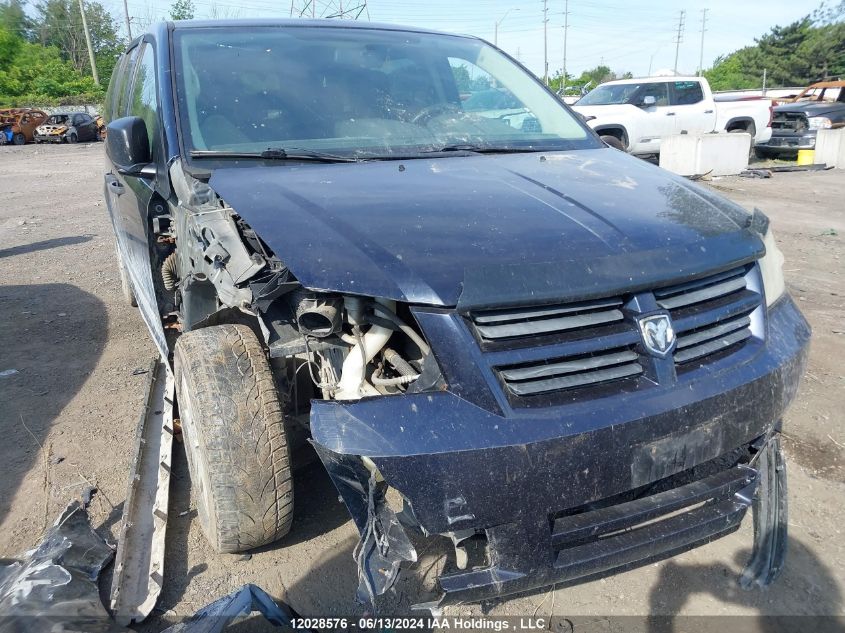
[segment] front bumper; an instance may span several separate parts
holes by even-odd
[[[761,149],[773,153],[793,153],[802,149],[814,149],[816,141],[816,131],[814,130],[798,134],[783,134],[773,135],[768,141],[755,145],[755,148]]]
[[[50,134],[48,135],[35,133],[34,137],[35,141],[41,143],[47,142],[58,143],[63,143],[66,134]]]
[[[443,604],[474,601],[582,578],[677,553],[737,529],[763,477],[755,461],[776,434],[778,422],[795,393],[806,360],[810,330],[806,322],[788,295],[769,308],[766,343],[727,368],[700,367],[666,388],[622,393],[596,401],[503,412],[446,392],[367,399],[357,402],[313,402],[311,417],[314,444],[363,535],[357,558],[369,598],[390,586],[402,560],[414,560],[415,554],[391,511],[386,508],[378,476],[402,494],[424,534],[446,534],[457,542],[470,536],[486,543],[486,560],[475,567],[444,573],[439,579]],[[419,319],[435,350],[448,342],[440,315]],[[368,471],[360,457],[376,466],[378,473]],[[475,370],[469,358],[466,372]]]

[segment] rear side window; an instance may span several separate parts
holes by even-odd
[[[689,105],[697,103],[703,100],[704,96],[700,83],[696,81],[680,81],[673,83],[673,100],[672,105]]]
[[[141,117],[145,121],[151,148],[158,132],[158,113],[155,70],[155,57],[153,47],[145,43],[135,74],[129,107],[129,115]]]
[[[643,84],[641,93],[637,98],[637,103],[641,103],[646,96],[653,96],[655,99],[655,106],[669,106],[669,92],[667,83],[662,82],[660,83]]]

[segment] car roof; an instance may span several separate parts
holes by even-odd
[[[602,83],[599,85],[620,85],[637,83],[650,82],[656,83],[661,82],[690,81],[700,81],[702,77],[692,76],[656,76],[654,77],[646,77],[623,79],[610,80]]]
[[[359,29],[368,30],[379,30],[433,34],[480,39],[471,36],[420,28],[412,26],[378,23],[365,21],[332,19],[327,18],[315,19],[296,18],[288,19],[270,18],[266,19],[235,19],[213,20],[188,20],[172,21],[167,23],[175,30],[182,30],[198,28],[218,28],[222,29],[248,27],[306,27]]]

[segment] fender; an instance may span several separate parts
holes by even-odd
[[[725,130],[729,130],[733,127],[740,127],[735,124],[741,123],[747,130],[749,123],[754,131],[752,136],[756,136],[756,124],[753,118],[748,116],[741,116],[739,117],[735,117],[728,120],[724,127]]]

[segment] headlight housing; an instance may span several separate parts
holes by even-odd
[[[832,127],[832,123],[830,119],[826,117],[808,117],[808,125],[809,129],[827,129]]]
[[[782,296],[785,291],[785,284],[783,274],[783,270],[784,257],[776,243],[770,226],[766,231],[763,239],[766,251],[764,256],[759,261],[767,307],[770,306]]]

